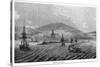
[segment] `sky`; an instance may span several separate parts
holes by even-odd
[[[14,4],[15,10],[14,15],[15,19],[14,17],[15,21],[15,24],[21,26],[19,25],[23,25],[23,22],[25,22],[27,27],[30,27],[34,29],[34,28],[44,25],[52,23],[65,23],[65,24],[76,28],[84,32],[87,32],[96,31],[96,9],[95,7],[75,6],[62,5],[48,4],[31,3],[18,2],[15,2],[15,6]]]

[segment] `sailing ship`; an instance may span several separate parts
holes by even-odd
[[[25,26],[23,26],[23,30],[21,39],[23,39],[21,41],[20,50],[26,51],[30,50],[29,45],[27,41],[26,30]]]

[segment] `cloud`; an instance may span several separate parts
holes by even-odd
[[[19,12],[15,11],[15,20],[18,20],[20,18],[20,14],[17,13]]]
[[[95,9],[90,7],[83,7],[67,6],[56,5],[42,4],[37,4],[31,3],[33,4],[27,3],[16,3],[15,6],[16,6],[15,10],[16,8],[15,15],[15,20],[19,20],[15,22],[17,22],[17,24],[21,25],[21,22],[22,24],[25,20],[27,24],[27,25],[34,26],[40,26],[51,23],[57,23],[61,22],[66,24],[67,25],[71,26],[83,31],[93,31],[95,29],[96,25],[95,26],[96,19],[95,17],[96,13]]]
[[[31,20],[27,20],[27,23],[30,25],[32,25],[32,21]]]
[[[88,26],[86,22],[85,22],[81,25],[85,28],[88,28]]]

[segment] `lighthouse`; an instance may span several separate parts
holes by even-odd
[[[62,35],[60,42],[61,42],[61,46],[65,46],[65,44],[63,34]]]
[[[51,37],[55,37],[54,29],[52,29],[51,36]]]

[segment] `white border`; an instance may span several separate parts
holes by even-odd
[[[65,4],[67,3],[58,2],[54,2],[50,1],[50,2],[43,1],[39,2],[41,1],[29,0],[15,0],[15,2],[21,2],[30,3],[34,3],[47,4],[51,4],[58,5],[62,6],[60,5],[65,6],[79,6],[82,7],[82,6],[86,7],[84,6],[89,7],[96,7],[98,5],[90,4],[92,5],[87,4],[83,4],[75,3],[69,3]]]
[[[15,19],[14,21],[14,13],[15,15],[14,11],[15,13],[14,9],[15,11],[14,4],[15,2],[19,2],[32,3],[46,4],[51,4],[65,6],[72,6],[85,7],[95,7],[95,8],[98,6],[94,5],[80,4],[75,4],[77,3],[72,4],[68,3],[68,4],[56,2],[42,2],[38,1],[26,0],[12,0],[12,7],[11,5],[12,9],[12,25],[13,23],[12,30],[12,38],[13,36],[12,40],[12,44],[13,42],[12,47],[12,66],[25,66],[23,65],[27,66],[28,64],[28,66],[35,65],[46,65],[55,64],[59,64],[72,63],[81,63],[85,62],[83,63],[97,61],[98,59],[98,55],[96,55],[97,56],[96,59],[84,59],[74,60],[70,60],[56,61],[52,61],[40,62],[36,62],[22,63],[14,63],[14,31],[15,31],[14,26],[15,24],[14,23]],[[97,43],[96,46],[96,53],[98,54],[97,51]],[[97,20],[97,19],[96,18],[96,20]],[[97,23],[96,22],[96,24],[97,24]]]

